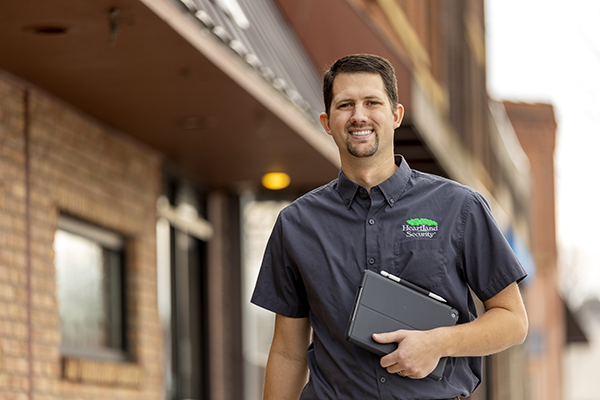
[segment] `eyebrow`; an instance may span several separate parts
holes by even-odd
[[[353,102],[357,100],[353,98],[341,98],[343,99],[336,100],[335,99],[334,104],[337,104],[350,101]],[[363,98],[361,99],[364,100],[382,100],[382,97],[381,97],[377,95],[370,95]]]

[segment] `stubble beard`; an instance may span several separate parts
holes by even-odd
[[[378,134],[374,131],[375,138],[373,143],[370,148],[365,149],[361,149],[356,146],[352,143],[350,139],[347,140],[347,149],[349,153],[353,156],[361,158],[373,156],[377,151],[379,147],[379,138]]]

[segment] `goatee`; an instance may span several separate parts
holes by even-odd
[[[356,146],[349,140],[347,140],[347,149],[350,154],[356,157],[369,157],[373,155],[377,152],[379,145],[379,137],[375,132],[375,139],[371,147],[366,149],[360,149]]]

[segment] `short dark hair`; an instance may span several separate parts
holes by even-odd
[[[329,115],[333,94],[333,85],[335,78],[338,74],[349,73],[375,73],[381,76],[386,92],[391,104],[393,110],[398,103],[398,96],[397,81],[394,69],[389,61],[379,56],[367,54],[354,54],[340,58],[325,72],[323,80],[323,96],[325,108],[325,112]]]

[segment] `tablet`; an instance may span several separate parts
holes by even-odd
[[[413,289],[375,272],[365,269],[356,295],[352,313],[346,331],[346,339],[352,343],[361,347],[379,356],[383,356],[392,352],[397,348],[397,343],[380,344],[371,337],[375,333],[393,332],[400,329],[415,330],[428,330],[443,326],[454,326],[458,320],[458,311],[446,304],[436,300]],[[441,380],[446,362],[446,358],[442,358],[435,369],[428,377],[435,380]]]

